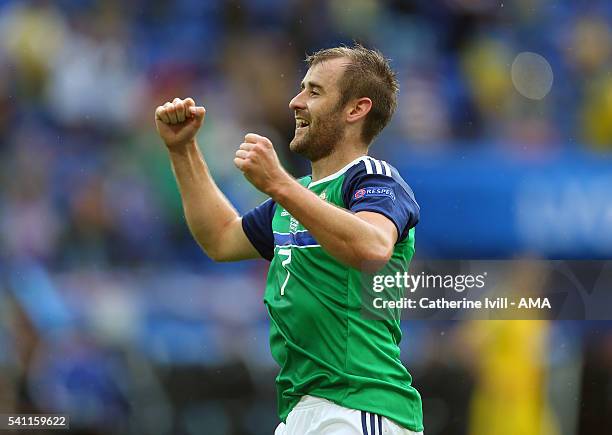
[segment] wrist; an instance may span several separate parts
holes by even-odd
[[[279,203],[283,202],[285,198],[289,196],[292,189],[297,182],[287,173],[283,171],[283,175],[272,185],[267,193],[275,202]]]
[[[168,146],[166,143],[167,150],[171,157],[184,157],[195,151],[197,151],[198,147],[195,138],[185,143],[186,144]]]

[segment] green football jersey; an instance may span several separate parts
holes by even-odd
[[[270,346],[273,357],[281,368],[276,380],[279,417],[283,422],[302,396],[309,395],[324,398],[345,407],[382,415],[413,431],[423,431],[421,397],[411,383],[413,379],[400,360],[399,344],[401,335],[399,310],[377,319],[366,314],[363,288],[364,276],[362,272],[338,261],[319,245],[306,228],[278,204],[269,201],[243,218],[245,233],[264,257],[271,259],[264,299],[270,318]],[[406,271],[414,252],[414,226],[418,220],[418,208],[411,190],[388,163],[363,156],[335,174],[313,183],[309,175],[298,182],[328,202],[355,212],[367,210],[382,213],[397,225],[399,238],[392,256],[395,271]]]

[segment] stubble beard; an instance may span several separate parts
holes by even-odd
[[[306,158],[312,162],[315,162],[332,154],[338,144],[342,139],[344,135],[344,130],[340,120],[340,114],[336,109],[329,113],[312,119],[309,126],[305,132],[299,137],[296,135],[290,143],[290,150]]]

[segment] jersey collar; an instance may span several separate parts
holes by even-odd
[[[362,156],[354,160],[338,171],[321,179],[314,182],[311,181],[308,186],[308,188],[330,181],[340,176],[345,173],[348,169],[362,161],[368,158],[368,156]]]

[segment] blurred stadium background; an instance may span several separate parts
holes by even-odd
[[[246,131],[269,135],[293,175],[307,174],[307,164],[286,152],[295,125],[287,105],[304,73],[304,54],[355,39],[376,47],[392,60],[401,82],[400,107],[392,123],[372,147],[372,155],[392,162],[412,185],[423,211],[417,234],[418,259],[521,258],[604,260],[612,255],[612,5],[611,1],[500,0],[329,0],[104,0],[0,1],[0,413],[69,412],[74,434],[170,434],[245,435],[270,434],[276,425],[274,383],[276,369],[268,350],[266,316],[261,301],[267,264],[259,261],[218,265],[206,259],[188,233],[168,160],[153,124],[154,107],[176,96],[192,96],[207,107],[207,120],[199,140],[217,183],[242,213],[264,200],[233,167],[231,156]],[[403,356],[424,399],[427,435],[605,435],[612,426],[612,322],[511,321],[453,322],[414,321],[404,323]]]

